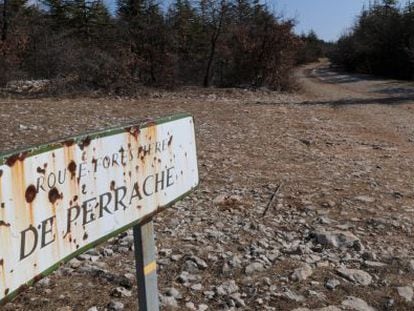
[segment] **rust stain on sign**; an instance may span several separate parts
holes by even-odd
[[[139,125],[128,126],[34,148],[26,151],[0,156],[0,303],[4,302],[17,293],[22,287],[54,269],[57,264],[67,260],[80,252],[154,214],[162,207],[166,206],[191,191],[198,183],[198,176],[194,129],[192,116],[182,115]]]

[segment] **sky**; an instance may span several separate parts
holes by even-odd
[[[352,26],[357,15],[360,14],[363,4],[369,3],[369,1],[359,0],[266,0],[270,7],[278,13],[282,13],[285,18],[295,18],[297,25],[295,30],[297,33],[308,32],[313,29],[321,39],[328,41],[336,41],[342,33]],[[400,4],[408,2],[408,0],[399,0]]]

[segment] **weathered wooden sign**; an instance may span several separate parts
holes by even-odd
[[[0,304],[12,297],[23,286],[50,272],[65,262],[106,239],[127,229],[156,213],[159,209],[167,206],[191,191],[198,183],[198,175],[193,117],[186,115],[181,115],[138,125],[134,125],[105,131],[38,147],[15,153],[0,156]]]

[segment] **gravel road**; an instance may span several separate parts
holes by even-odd
[[[185,111],[195,115],[201,180],[200,188],[190,196],[156,217],[160,299],[165,310],[413,310],[414,280],[414,88],[408,83],[342,74],[332,70],[325,61],[300,68],[296,74],[303,90],[294,94],[283,94],[262,90],[186,88],[175,92],[149,92],[138,98],[88,98],[0,99],[1,149],[7,150],[145,118]],[[58,271],[27,290],[1,310],[51,311],[137,310],[131,232],[127,232],[61,267]],[[276,189],[280,189],[273,203],[263,215]]]

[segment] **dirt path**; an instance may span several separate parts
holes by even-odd
[[[152,92],[139,99],[118,98],[87,99],[0,100],[1,149],[10,149],[26,144],[32,144],[147,117],[186,111],[194,114],[196,120],[201,180],[201,186],[193,195],[157,217],[156,222],[160,292],[164,310],[278,310],[311,309],[329,306],[345,310],[370,310],[364,303],[378,310],[412,310],[414,306],[409,300],[414,280],[414,190],[414,108],[413,91],[409,85],[401,82],[369,79],[333,72],[324,63],[303,68],[296,74],[304,87],[301,94],[281,94],[267,91],[186,89],[178,92]],[[136,310],[136,294],[131,237],[129,232],[111,241],[63,267],[45,281],[29,289],[3,309],[8,310],[115,310],[110,303],[121,302],[126,310]],[[262,216],[270,198],[278,185],[282,186],[275,206]],[[407,295],[397,294],[400,286]]]
[[[414,86],[400,81],[376,79],[368,76],[360,75],[353,75],[336,72],[329,68],[329,63],[323,61],[322,63],[309,65],[299,70],[297,75],[303,86],[303,91],[308,100],[304,104],[319,105],[327,105],[336,108],[341,112],[337,114],[337,118],[356,118],[367,123],[369,128],[375,127],[379,131],[378,134],[383,139],[388,137],[392,140],[399,139],[403,143],[413,138],[414,128],[413,120]]]

